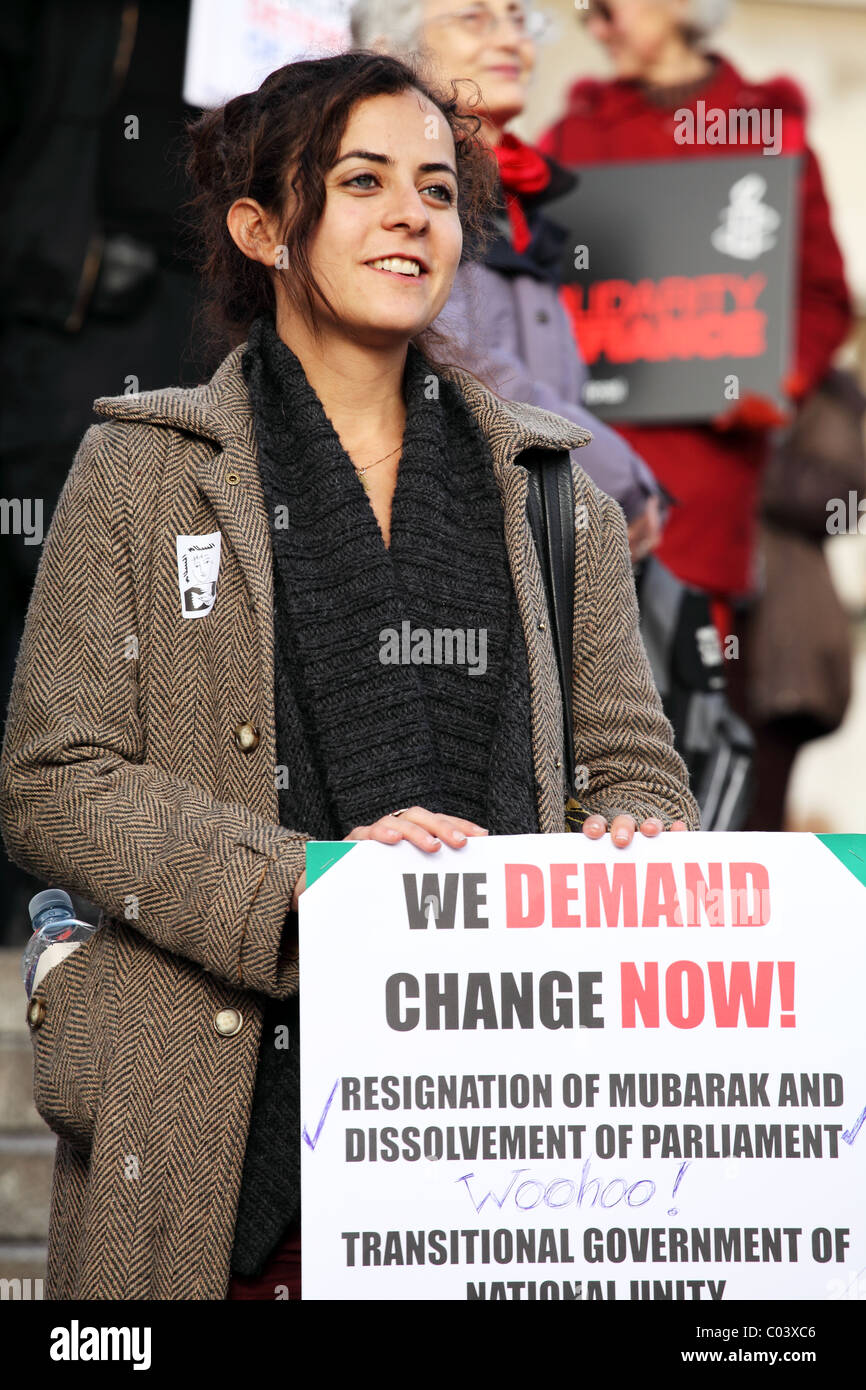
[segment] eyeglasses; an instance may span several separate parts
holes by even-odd
[[[459,25],[466,33],[479,38],[489,38],[502,24],[511,23],[522,38],[538,40],[548,29],[548,19],[539,11],[516,6],[503,15],[497,15],[485,5],[475,5],[462,10],[437,16],[427,23],[448,23]]]

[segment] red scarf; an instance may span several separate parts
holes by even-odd
[[[512,236],[512,245],[517,252],[522,252],[529,243],[531,236],[521,203],[521,195],[536,193],[548,185],[551,175],[550,167],[540,153],[533,147],[526,144],[512,134],[503,134],[501,142],[492,148],[498,162],[500,178],[505,195]]]

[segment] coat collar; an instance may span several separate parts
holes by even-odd
[[[568,229],[539,212],[530,211],[526,213],[532,240],[523,252],[518,252],[512,245],[509,232],[504,224],[499,228],[499,233],[489,245],[485,255],[485,264],[490,268],[507,275],[529,275],[538,280],[558,286],[564,246],[569,237]]]
[[[138,394],[96,398],[92,409],[102,416],[170,427],[211,441],[227,451],[244,446],[254,452],[254,431],[249,396],[240,361],[246,348],[246,341],[232,349],[208,382],[193,388],[168,387]],[[457,383],[469,409],[487,437],[497,472],[511,466],[522,451],[529,448],[570,449],[590,442],[590,431],[536,406],[501,399],[464,370],[450,366],[436,371]]]

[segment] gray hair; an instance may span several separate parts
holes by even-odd
[[[731,8],[731,0],[690,0],[688,8],[688,25],[690,32],[698,38],[704,38],[722,25],[727,18]]]
[[[417,51],[424,20],[424,0],[355,0],[351,8],[349,23],[352,45],[356,49],[371,49],[378,40],[384,40],[389,52],[400,55]]]

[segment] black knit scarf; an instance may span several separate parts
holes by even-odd
[[[280,823],[320,839],[341,839],[355,826],[371,823],[395,808],[413,804],[469,818],[497,834],[538,832],[537,803],[531,744],[529,675],[524,639],[504,541],[502,509],[487,443],[454,384],[437,374],[423,354],[410,344],[404,377],[406,424],[391,519],[390,549],[386,547],[367,495],[296,355],[277,335],[272,318],[263,315],[253,323],[242,363],[252,405],[264,498],[273,529],[276,733]],[[297,1047],[275,1048],[273,1031],[285,1020],[296,1030],[297,1006],[268,1002],[235,1237],[233,1268],[240,1274],[257,1272],[299,1210]]]

